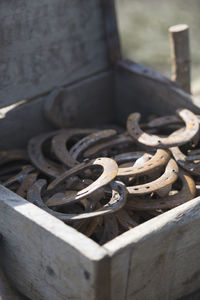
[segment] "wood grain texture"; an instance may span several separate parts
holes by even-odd
[[[58,86],[70,83],[81,79],[108,68],[109,64],[105,34],[103,14],[100,0],[59,0],[9,1],[3,0],[0,4],[0,18],[1,22],[0,35],[0,107],[8,106],[20,100],[37,96]]]
[[[191,77],[190,72],[191,74],[190,67],[190,55],[189,32],[189,26],[185,24],[178,24],[180,25],[171,26],[168,31],[169,33],[171,49],[171,79],[179,84],[180,86],[185,92],[190,93],[191,91],[191,83],[190,81]]]
[[[77,127],[83,126],[84,127],[91,126],[104,125],[114,120],[114,81],[112,72],[104,72],[65,88],[61,88],[57,90],[55,90],[46,97],[44,109],[46,117],[58,128]]]
[[[123,234],[104,246],[112,255],[111,270],[111,294],[119,286],[114,283],[120,281],[119,275],[121,279],[128,278],[126,286],[126,295],[122,298],[113,297],[112,299],[125,299],[129,300],[136,299],[159,299],[177,299],[183,296],[198,290],[200,281],[200,253],[199,249],[200,239],[200,197],[195,199],[149,221]],[[125,256],[125,251],[127,255],[128,267],[120,268],[120,272],[117,273],[118,258],[120,254]]]
[[[2,268],[0,266],[0,300],[28,300],[27,298],[19,294],[10,284],[10,283],[6,277]]]
[[[67,88],[60,88],[61,94],[54,100],[53,94],[57,93],[57,89],[51,93],[38,98],[13,105],[0,109],[0,125],[1,129],[0,134],[0,149],[7,149],[17,147],[25,147],[27,143],[28,139],[40,133],[49,131],[54,129],[55,127],[52,123],[48,121],[44,113],[44,102],[48,108],[48,113],[52,115],[52,119],[55,120],[55,123],[63,127],[82,127],[102,125],[102,124],[109,123],[114,119],[113,98],[114,89],[113,80],[113,72],[103,72],[102,74],[91,76],[91,78],[86,80],[81,81]]]
[[[200,113],[200,100],[195,98],[178,88],[176,84],[149,68],[140,64],[132,62],[128,60],[125,60],[118,63],[116,70],[115,87],[115,95],[118,121],[125,123],[127,116],[132,112],[138,111],[142,113],[142,116],[146,116],[150,114],[156,114],[160,115],[173,114],[176,109],[182,107],[187,108],[198,114]]]
[[[63,223],[37,207],[29,203],[5,188],[0,186],[0,231],[3,237],[1,251],[1,257],[3,257],[3,265],[8,277],[15,285],[19,290],[32,299],[43,300],[49,299],[60,300],[74,299],[78,300],[93,299],[102,300],[109,299],[109,261],[106,251],[94,242],[72,228]]]
[[[108,51],[108,53],[111,63],[115,63],[121,59],[121,49],[120,45],[119,34],[117,24],[115,8],[115,0],[101,0],[103,11],[104,19],[104,23],[106,36]]]

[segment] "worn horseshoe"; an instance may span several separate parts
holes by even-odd
[[[157,118],[154,119],[149,122],[148,122],[147,126],[151,128],[157,128],[162,127],[173,124],[183,124],[183,122],[178,116],[174,115],[167,115],[169,116],[165,116]]]
[[[72,176],[77,174],[81,171],[82,171],[92,166],[99,166],[103,167],[103,172],[96,181],[95,181],[87,187],[77,192],[72,196],[65,200],[65,203],[58,202],[52,201],[47,201],[47,205],[49,206],[53,206],[62,205],[68,202],[71,202],[78,201],[91,195],[98,189],[106,185],[110,182],[116,177],[118,170],[118,166],[115,161],[109,158],[98,158],[88,162],[82,163],[69,170],[65,172],[60,176],[51,182],[47,188],[47,190],[51,190],[53,189],[60,184],[70,176]]]
[[[117,131],[110,129],[108,130],[104,130],[96,132],[93,133],[85,137],[79,141],[71,148],[69,152],[72,157],[76,160],[77,160],[80,155],[88,148],[94,145],[99,142],[101,142],[116,135],[117,133]]]
[[[128,135],[125,133],[126,134],[121,134],[111,140],[107,141],[103,143],[100,143],[96,145],[91,147],[83,153],[83,157],[88,158],[86,157],[90,157],[90,158],[98,155],[104,150],[122,144],[120,145],[127,144],[134,144],[134,142],[132,138]]]
[[[134,186],[127,187],[129,194],[139,195],[153,192],[162,188],[168,185],[173,183],[177,180],[178,174],[178,167],[174,159],[170,159],[166,167],[165,171],[162,176],[155,180],[151,182],[145,184]]]
[[[121,176],[119,177],[126,176],[131,176],[143,174],[146,174],[154,170],[162,167],[166,165],[170,158],[170,152],[167,150],[161,149],[157,149],[157,150],[154,156],[147,161],[142,164],[131,166],[133,167],[123,167],[125,168],[119,167],[117,176]]]
[[[28,174],[19,187],[16,192],[18,195],[24,198],[26,197],[26,194],[28,190],[34,183],[37,179],[38,175],[38,173],[31,173],[29,174]]]
[[[185,129],[180,132],[176,134],[173,134],[167,137],[161,137],[156,135],[152,135],[148,134],[141,130],[138,123],[140,119],[140,114],[138,113],[134,113],[129,116],[127,122],[127,129],[132,138],[142,144],[153,147],[157,147],[161,148],[172,147],[179,145],[182,145],[188,142],[194,137],[196,136],[199,130],[199,122],[197,117],[190,111],[186,109],[178,109],[176,112],[184,122],[185,124]]]
[[[35,170],[35,168],[31,165],[26,165],[24,166],[23,166],[21,171],[17,174],[8,179],[7,181],[2,184],[6,187],[7,187],[14,183],[19,182],[17,183],[22,183],[24,179],[28,176],[29,173]]]
[[[39,136],[34,137],[29,141],[28,146],[28,153],[31,160],[34,165],[43,173],[51,177],[55,178],[59,176],[60,174],[64,172],[63,166],[59,164],[49,160],[45,158],[42,152],[42,146],[45,141],[50,138],[51,138],[62,131],[58,130],[56,131],[50,132],[38,135]]]
[[[65,222],[75,221],[80,220],[96,217],[103,215],[110,214],[120,209],[126,204],[127,196],[127,190],[125,186],[122,182],[116,181],[111,182],[110,185],[112,189],[112,196],[109,202],[99,209],[96,210],[92,212],[77,214],[67,214],[54,211],[47,207],[47,206],[43,201],[41,197],[41,194],[43,190],[46,186],[47,181],[43,179],[39,179],[32,185],[28,191],[27,196],[28,201],[38,206],[47,212]]]
[[[167,116],[159,117],[152,120],[147,123],[147,126],[151,128],[157,128],[162,127],[173,124],[183,124],[183,122],[178,116],[174,115],[169,115]],[[200,115],[196,115],[196,116],[200,123]]]
[[[101,217],[97,217],[93,219],[92,219],[86,229],[83,233],[88,237],[90,237],[92,235],[99,224],[100,220]]]
[[[199,176],[200,174],[200,163],[197,163],[191,162],[187,160],[187,156],[184,154],[182,152],[179,147],[172,147],[170,149],[176,161],[180,166],[191,174]]]
[[[52,150],[60,162],[61,162],[65,165],[70,168],[74,167],[75,165],[79,163],[78,161],[71,156],[66,146],[68,141],[74,136],[79,135],[87,135],[95,132],[95,130],[93,129],[67,129],[69,130],[64,130],[59,134],[53,137],[52,140]]]
[[[181,179],[182,183],[182,187],[180,191],[177,194],[157,199],[143,199],[137,198],[133,196],[133,198],[127,201],[126,208],[128,208],[136,210],[149,210],[166,209],[170,209],[180,205],[194,198],[196,194],[196,188],[195,183],[191,176],[185,172],[181,170],[179,172],[179,178]]]
[[[130,161],[139,159],[140,158],[145,154],[147,153],[143,151],[136,151],[134,152],[129,152],[115,155],[114,157],[113,155],[113,159],[119,164],[125,163]],[[150,158],[151,158],[151,154],[148,154]]]

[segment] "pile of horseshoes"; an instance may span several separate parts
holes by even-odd
[[[120,234],[168,210],[186,202],[198,195],[200,178],[200,168],[199,117],[187,109],[178,109],[175,115],[160,117],[149,118],[146,123],[140,123],[140,113],[132,113],[127,120],[126,131],[121,128],[103,129],[61,129],[39,135],[30,139],[26,150],[20,149],[0,151],[0,180],[1,184],[66,223],[72,226],[97,242],[103,244]]]

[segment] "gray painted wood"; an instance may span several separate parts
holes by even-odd
[[[25,147],[27,143],[28,139],[42,132],[50,131],[55,128],[54,124],[48,121],[44,113],[44,103],[48,108],[46,114],[51,114],[55,124],[61,125],[61,127],[79,127],[95,126],[111,122],[114,118],[113,103],[113,76],[112,72],[104,72],[98,75],[91,76],[91,78],[81,81],[66,88],[60,88],[62,94],[54,100],[53,94],[57,93],[55,89],[50,95],[45,95],[42,97],[20,103],[1,109],[0,110],[0,125],[1,129],[0,134],[0,150],[18,147]]]
[[[0,33],[0,107],[8,106],[20,100],[34,97],[53,89],[58,86],[70,83],[76,81],[108,68],[110,64],[107,49],[101,0],[42,0],[44,1],[37,0],[31,1],[22,0],[18,1],[1,1],[0,6],[0,18],[1,22]]]
[[[91,299],[96,300],[102,300],[109,299],[109,260],[106,251],[101,247],[71,227],[58,220],[34,205],[32,205],[4,187],[0,186],[0,232],[3,238],[0,250],[4,268],[8,277],[15,285],[19,290],[32,299],[43,300],[49,299],[60,300],[66,300],[70,299],[79,300]]]
[[[199,289],[200,277],[200,253],[199,249],[200,241],[200,197],[198,197],[147,222],[123,234],[104,246],[112,255],[111,270],[111,293],[114,293],[113,289],[118,288],[119,276],[123,282],[124,278],[128,278],[126,286],[126,296],[118,298],[114,297],[111,299],[123,299],[130,300],[134,299],[138,300],[142,299],[167,300],[176,299],[193,292]],[[125,252],[127,256],[125,261],[129,261],[128,267],[123,267],[117,272],[118,265],[117,263],[119,255],[125,256]]]
[[[96,126],[108,123],[114,121],[114,87],[113,72],[104,72],[100,74],[79,82],[68,87],[62,88],[55,90],[46,97],[45,103],[44,107],[45,115],[49,121],[53,123],[56,127],[60,128],[75,127],[81,126],[85,127],[90,126]]]
[[[10,283],[6,277],[4,272],[2,268],[0,266],[0,300],[28,300],[27,298],[19,294],[10,284]]]
[[[177,108],[186,107],[199,114],[200,112],[200,100],[195,98],[178,88],[176,84],[146,66],[126,60],[125,60],[118,63],[116,70],[115,92],[115,96],[117,111],[117,117],[119,121],[124,123],[129,113],[136,111],[142,112],[142,116],[146,116],[150,114],[154,114],[163,115],[172,113],[173,115]]]

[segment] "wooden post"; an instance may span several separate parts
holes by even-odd
[[[188,93],[192,92],[191,91],[190,86],[190,59],[189,38],[189,29],[188,25],[184,24],[178,24],[180,25],[176,25],[169,28],[169,32],[171,48],[171,79],[179,84],[182,89]]]

